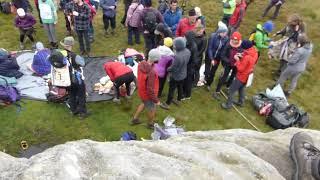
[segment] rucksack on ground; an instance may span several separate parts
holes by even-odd
[[[128,132],[124,132],[121,136],[120,140],[122,141],[126,141],[137,140],[137,136],[134,132],[130,131],[126,131]]]
[[[6,82],[6,84],[4,85],[0,85],[0,101],[1,101],[6,104],[13,104],[20,100],[21,98],[20,92],[14,87],[9,85],[6,79],[2,78],[0,78]]]
[[[64,87],[51,86],[53,85],[49,83],[49,93],[46,94],[46,99],[47,97],[48,102],[59,103],[63,103],[68,100],[69,95],[67,89]]]
[[[147,12],[143,18],[143,25],[144,29],[150,32],[151,33],[153,33],[155,31],[157,24],[157,17],[154,11],[147,11]]]
[[[304,128],[308,126],[309,122],[309,117],[308,113],[304,112],[297,107],[297,106],[292,104],[292,105],[287,106],[285,109],[281,110],[279,110],[276,106],[273,110],[270,116],[267,117],[266,123],[275,129],[284,129],[290,127],[294,127],[292,126]]]
[[[11,12],[11,3],[9,2],[0,2],[0,11],[5,14],[10,14]]]

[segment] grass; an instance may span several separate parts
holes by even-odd
[[[59,104],[50,104],[43,102],[24,100],[23,106],[24,110],[18,115],[15,106],[5,107],[0,107],[0,150],[15,156],[20,149],[19,144],[22,140],[28,141],[29,145],[35,144],[46,143],[53,145],[85,138],[101,141],[109,141],[118,140],[121,133],[128,130],[136,132],[139,137],[149,138],[151,131],[141,125],[132,127],[128,123],[140,102],[135,93],[135,98],[128,102],[116,105],[111,102],[88,103],[88,109],[94,114],[84,121],[81,121],[77,118],[72,117],[64,106]],[[308,34],[311,38],[315,46],[313,54],[306,73],[300,78],[298,86],[289,101],[303,107],[311,116],[311,122],[309,128],[320,129],[319,117],[320,113],[318,102],[320,102],[320,84],[318,80],[320,76],[319,61],[320,55],[319,51],[320,35],[319,29],[320,25],[320,12],[316,10],[320,8],[320,2],[311,0],[293,0],[287,2],[281,10],[279,18],[275,22],[277,31],[284,26],[286,22],[287,15],[298,12],[302,15],[307,25]],[[228,112],[221,109],[217,101],[212,100],[211,94],[201,88],[193,90],[192,100],[184,103],[179,109],[173,105],[170,111],[159,110],[156,117],[160,122],[168,115],[175,117],[178,125],[184,125],[187,131],[222,129],[240,128],[253,129],[234,109]],[[271,73],[278,65],[278,61],[269,61],[264,51],[262,57],[256,68],[254,84],[251,88],[247,89],[247,97],[246,106],[240,110],[260,129],[265,132],[273,130],[265,124],[265,118],[257,115],[250,102],[251,96],[258,92],[275,83]],[[100,8],[94,22],[96,42],[92,46],[92,52],[96,55],[117,55],[118,51],[126,46],[127,33],[119,25],[122,16],[123,5],[121,1],[117,17],[117,36],[107,38],[103,37],[102,13]],[[18,50],[18,30],[13,27],[13,16],[0,14],[0,46],[10,50]],[[197,5],[202,8],[203,13],[206,17],[208,26],[207,32],[212,32],[216,27],[217,22],[222,16],[220,1],[188,0],[188,7]],[[262,23],[267,20],[260,17],[267,1],[257,1],[249,7],[240,30],[244,37],[248,37],[250,33],[257,23]],[[64,36],[65,31],[64,24],[64,19],[61,12],[59,12],[59,21],[57,27],[57,34],[60,41]],[[37,24],[37,39],[47,43],[47,38],[44,31]],[[143,51],[143,45],[133,47],[139,50]],[[145,120],[147,115],[143,114],[141,119]]]

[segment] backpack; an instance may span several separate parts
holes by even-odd
[[[68,99],[69,95],[67,89],[64,87],[51,86],[53,85],[51,84],[49,84],[49,93],[46,94],[46,99],[47,97],[48,102],[59,103],[63,103]]]
[[[6,14],[10,14],[11,12],[11,3],[9,2],[1,2],[0,5],[0,9],[2,13]]]
[[[143,28],[148,31],[150,32],[148,33],[154,33],[155,30],[157,25],[157,19],[156,15],[154,11],[146,11],[148,12],[144,15],[143,20]]]
[[[291,104],[284,109],[283,110],[279,110],[276,106],[273,110],[270,116],[269,115],[266,121],[267,124],[276,129],[283,129],[294,126],[304,128],[308,126],[309,122],[309,115],[305,112],[301,111],[296,105]]]
[[[137,136],[134,132],[130,131],[126,131],[128,132],[124,132],[121,136],[121,139],[119,140],[124,141],[137,140]]]
[[[6,104],[11,104],[15,103],[21,99],[21,97],[20,93],[15,87],[9,86],[9,85],[6,79],[0,77],[0,78],[6,82],[6,84],[4,85],[0,85],[0,101],[4,102]]]
[[[261,32],[263,34],[267,34],[267,35],[269,34],[263,31],[261,31],[261,30],[256,28],[255,30],[254,28],[253,32],[252,30],[249,36],[249,42],[250,40],[253,44],[254,45],[255,45],[255,41],[253,40],[255,40],[255,36],[257,31]]]

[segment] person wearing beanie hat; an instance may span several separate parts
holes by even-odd
[[[170,29],[163,23],[159,23],[156,28],[154,32],[155,36],[155,40],[156,44],[157,47],[164,44],[164,38],[169,37],[173,37],[173,35]]]
[[[164,45],[167,47],[171,48],[173,45],[173,41],[171,37],[168,37],[164,38]]]
[[[194,8],[192,9],[190,9],[188,13],[189,16],[180,20],[177,27],[176,33],[176,37],[181,37],[185,36],[186,32],[194,30],[197,24],[197,16]]]
[[[197,18],[196,22],[197,20],[197,23],[202,25],[204,29],[206,26],[205,16],[202,15],[201,10],[199,7],[196,7],[194,8],[196,13]]]
[[[149,1],[145,1],[145,7],[140,15],[139,20],[140,18],[140,23],[138,23],[143,25],[142,27],[144,39],[145,47],[145,54],[147,59],[148,59],[148,55],[150,50],[156,48],[156,37],[155,32],[154,34],[156,28],[159,23],[163,23],[164,22],[162,14],[156,9],[152,7],[151,8],[152,3],[151,0],[147,0]]]
[[[268,34],[271,33],[274,27],[273,22],[271,21],[267,21],[263,26],[260,24],[257,25],[256,30],[254,36],[254,41],[255,45],[257,48],[259,52],[263,49],[273,48],[271,47],[273,46],[269,46],[269,43],[270,39]]]
[[[243,40],[241,44],[241,48],[243,48],[243,52],[241,53],[237,53],[234,57],[235,61],[236,59],[235,65],[237,70],[235,79],[232,83],[229,90],[228,94],[228,98],[226,103],[222,103],[221,106],[224,109],[228,109],[232,108],[233,104],[235,104],[239,106],[244,106],[245,96],[245,88],[249,80],[249,76],[253,76],[254,68],[257,62],[258,58],[258,52],[256,48],[254,47],[252,42],[248,40]],[[239,93],[239,100],[235,102],[234,103],[233,98],[234,94],[238,91]]]
[[[278,17],[281,6],[285,3],[285,0],[270,0],[270,2],[269,4],[266,8],[262,16],[263,17],[265,17],[268,13],[270,9],[274,6],[275,6],[275,10],[273,15],[272,18],[272,19],[276,19]]]
[[[175,58],[171,65],[167,70],[170,74],[169,86],[169,90],[166,102],[160,105],[161,108],[168,110],[169,106],[172,102],[176,104],[182,100],[183,96],[183,83],[187,76],[187,69],[188,63],[190,59],[191,53],[186,47],[186,39],[182,37],[179,37],[174,39],[174,46],[173,44],[175,51]],[[175,90],[178,89],[178,94],[177,98],[178,102],[174,100],[173,101]]]
[[[229,23],[230,34],[231,34],[236,31],[238,31],[239,28],[246,11],[246,5],[245,0],[236,0],[236,7],[234,11],[234,12],[230,18]]]
[[[234,12],[234,11],[236,7],[236,0],[222,0],[223,6],[223,17],[221,21],[227,25],[229,25],[229,22],[230,18]]]
[[[305,34],[302,34],[298,36],[298,46],[289,58],[288,63],[286,67],[281,73],[279,78],[277,82],[277,84],[279,84],[283,87],[284,82],[289,79],[291,80],[289,88],[285,93],[286,96],[289,97],[296,87],[298,82],[298,80],[302,73],[306,70],[306,66],[308,61],[309,60],[312,53],[313,47],[313,45]]]
[[[14,22],[16,28],[17,27],[19,29],[20,35],[20,49],[24,49],[24,41],[26,35],[34,45],[34,36],[33,38],[34,31],[34,27],[33,27],[36,23],[36,21],[34,17],[30,14],[26,14],[24,10],[25,9],[20,8],[16,10],[18,15],[17,15]]]
[[[44,46],[41,42],[37,42],[36,45],[36,52],[34,56],[33,57],[33,61],[29,69],[35,73],[35,75],[40,76],[48,75],[51,71],[51,65],[49,61],[50,51],[49,49],[44,48]]]
[[[160,101],[158,97],[159,83],[158,76],[154,69],[154,65],[158,62],[161,56],[159,50],[155,49],[153,49],[149,51],[149,53],[148,57],[149,57],[148,61],[142,60],[138,65],[138,73],[137,77],[138,85],[138,94],[142,102],[138,107],[131,122],[131,125],[136,125],[142,123],[139,119],[140,113],[145,109],[147,109],[148,120],[147,127],[151,129],[153,129],[155,121],[156,109],[156,105],[160,105]]]
[[[213,81],[214,81],[214,77],[220,63],[221,58],[221,54],[223,49],[227,43],[229,38],[228,39],[227,33],[228,35],[228,29],[227,27],[223,22],[219,21],[218,26],[218,30],[214,33],[212,33],[210,38],[209,40],[205,61],[205,79],[208,92],[209,90],[210,92],[210,87]]]
[[[163,15],[165,24],[168,26],[174,35],[176,34],[176,30],[179,22],[182,17],[182,12],[181,8],[178,7],[178,1],[176,0],[171,0],[170,3],[170,9],[167,10]]]
[[[119,88],[123,85],[125,84],[127,96],[125,97],[129,99],[131,97],[131,93],[130,86],[131,82],[135,81],[135,77],[131,68],[127,66],[121,62],[108,62],[104,64],[104,69],[106,73],[109,77],[111,81],[112,81],[115,88],[115,92],[116,92],[113,102],[118,103],[120,103],[120,92]]]
[[[215,91],[212,96],[214,98],[219,101],[221,96],[221,90],[222,86],[226,83],[227,88],[229,88],[233,81],[236,75],[237,69],[235,65],[236,60],[235,60],[234,56],[238,53],[242,53],[242,46],[241,48],[242,41],[242,37],[240,33],[238,32],[234,32],[231,36],[229,41],[228,41],[221,54],[221,58],[224,69],[223,74],[219,79],[219,81]],[[230,71],[231,73],[230,77],[229,78]]]

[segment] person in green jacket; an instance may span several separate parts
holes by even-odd
[[[229,20],[233,13],[236,7],[236,0],[222,0],[223,4],[223,15],[222,22],[227,25],[229,24]]]
[[[266,49],[271,48],[273,47],[269,46],[270,39],[268,35],[270,33],[271,33],[274,28],[274,25],[272,21],[268,21],[262,25],[260,24],[257,25],[256,30],[254,37],[254,41],[255,45],[259,52],[263,49]]]
[[[39,6],[40,16],[43,23],[43,26],[47,33],[49,41],[53,49],[54,48],[58,48],[57,39],[55,29],[55,24],[57,24],[58,18],[57,13],[57,9],[53,1],[54,0],[39,0]]]

